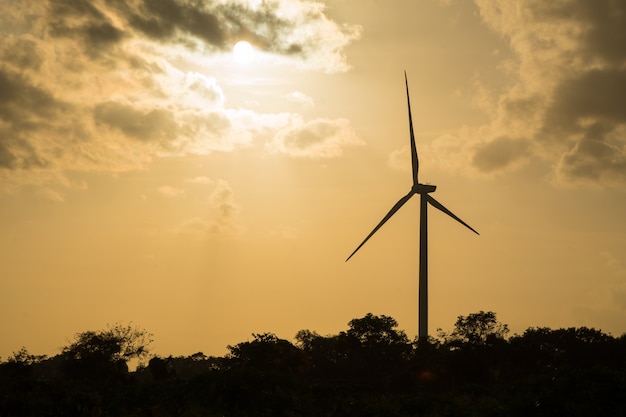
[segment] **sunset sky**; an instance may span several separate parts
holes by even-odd
[[[421,180],[438,186],[433,196],[479,232],[479,237],[437,210],[429,210],[430,334],[451,329],[457,316],[490,309],[517,334],[532,326],[562,327],[589,326],[620,336],[626,327],[626,2],[606,0],[445,0],[89,0],[0,0],[0,356],[3,360],[24,345],[31,353],[54,355],[79,331],[104,329],[108,324],[131,323],[154,333],[153,352],[161,355],[226,354],[226,346],[250,339],[252,333],[272,332],[289,340],[302,328],[333,335],[347,328],[347,321],[369,313],[393,316],[412,339],[417,333],[418,197],[408,203],[347,263],[345,259],[412,184],[404,72],[408,75]]]

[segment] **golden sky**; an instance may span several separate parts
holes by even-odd
[[[247,340],[252,333],[271,332],[290,340],[300,328],[330,334],[346,329],[348,320],[370,313],[393,316],[412,338],[417,332],[418,198],[411,200],[346,264],[346,258],[412,184],[403,70],[408,74],[421,181],[438,185],[434,197],[482,234],[477,236],[435,209],[429,212],[430,330],[451,328],[457,316],[490,309],[517,334],[532,326],[589,326],[620,336],[626,329],[626,5],[610,0],[519,1],[503,0],[325,0],[72,0],[56,1],[0,0],[0,358],[26,346],[32,353],[54,355],[77,332],[130,322],[155,334],[154,352],[162,355],[225,354],[227,345]],[[239,40],[251,44],[236,54],[232,51]]]

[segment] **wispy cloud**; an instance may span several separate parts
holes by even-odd
[[[158,188],[158,191],[161,196],[168,198],[173,198],[186,195],[184,189],[174,187],[167,185],[163,185]]]
[[[222,234],[226,233],[235,234],[242,232],[242,227],[239,222],[239,214],[241,210],[241,206],[236,203],[233,190],[228,182],[224,180],[217,180],[215,187],[208,199],[212,219],[208,225],[208,231],[212,234]]]
[[[303,92],[295,91],[290,93],[283,96],[286,101],[306,107],[314,107],[315,104],[313,98],[304,94]]]
[[[197,177],[191,178],[186,180],[185,182],[196,184],[212,184],[214,181],[208,177],[203,176],[199,176]]]
[[[240,213],[243,207],[236,201],[234,191],[229,182],[223,179],[211,179],[207,177],[196,177],[185,181],[186,184],[193,184],[201,187],[203,191],[208,190],[208,196],[204,192],[202,202],[199,206],[202,212],[192,217],[184,219],[173,231],[178,234],[190,235],[200,239],[205,239],[213,235],[237,236],[244,232],[245,228],[240,221]],[[186,195],[186,189],[167,186],[159,187],[159,193],[165,197],[172,198]],[[198,194],[190,192],[190,196]]]
[[[64,196],[59,192],[55,190],[45,187],[38,190],[38,195],[48,200],[58,203],[63,203],[65,200]]]

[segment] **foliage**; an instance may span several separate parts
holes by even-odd
[[[73,342],[62,348],[62,355],[65,359],[65,370],[70,376],[83,379],[91,379],[100,380],[116,374],[123,374],[127,372],[127,362],[132,358],[142,359],[149,355],[148,345],[152,342],[152,335],[146,331],[130,325],[117,324],[102,331],[87,331],[76,334]]]
[[[449,334],[441,333],[444,342],[454,348],[458,348],[464,346],[474,347],[492,345],[499,342],[504,341],[509,332],[508,325],[497,322],[496,313],[490,311],[486,312],[480,311],[481,312],[469,314],[468,316],[459,316],[454,326],[453,332]]]
[[[379,316],[375,316],[369,313],[362,318],[351,320],[348,324],[350,328],[347,332],[347,336],[356,338],[362,346],[371,347],[384,345],[389,346],[400,345],[404,345],[408,344],[408,338],[404,332],[396,329],[398,325],[397,321],[391,317],[383,315]]]
[[[23,347],[18,351],[13,353],[13,355],[8,358],[7,362],[12,363],[17,365],[28,366],[38,363],[46,359],[47,355],[33,355],[29,353],[25,347]]]
[[[615,416],[626,415],[626,399],[620,394],[626,391],[626,336],[615,338],[598,330],[583,327],[563,329],[531,328],[507,340],[508,326],[497,321],[495,313],[482,311],[458,318],[453,330],[440,339],[416,340],[411,344],[392,317],[369,315],[349,321],[347,330],[324,336],[309,330],[298,331],[294,344],[271,333],[253,334],[251,340],[228,346],[229,354],[221,358],[208,357],[200,352],[186,357],[152,357],[146,366],[129,373],[125,367],[128,358],[147,357],[150,334],[129,326],[118,326],[101,331],[82,332],[56,356],[49,358],[33,355],[23,348],[0,365],[0,416],[92,415],[111,416],[292,416],[486,416]],[[49,371],[60,363],[65,371],[57,373]]]
[[[63,353],[72,359],[81,360],[96,355],[102,356],[111,361],[127,361],[133,358],[143,358],[149,355],[148,346],[152,341],[152,335],[146,331],[130,325],[125,325],[117,324],[114,326],[98,332],[92,331],[88,331],[76,334],[75,339],[72,343],[62,349]]]
[[[252,334],[254,339],[250,342],[243,342],[236,345],[227,347],[230,351],[229,359],[231,368],[235,367],[248,369],[265,374],[274,373],[278,371],[285,372],[297,373],[304,363],[302,351],[287,340],[281,339],[272,333]]]
[[[6,363],[2,364],[3,372],[4,376],[14,380],[23,380],[32,376],[32,371],[33,365],[39,364],[46,359],[46,355],[34,355],[29,353],[25,347],[22,348],[8,357]]]

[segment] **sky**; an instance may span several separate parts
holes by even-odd
[[[154,334],[153,353],[160,355],[227,354],[227,346],[250,340],[252,333],[271,332],[290,341],[301,328],[328,335],[347,329],[347,323],[368,313],[392,316],[411,339],[417,334],[418,198],[413,198],[349,260],[345,260],[412,184],[404,70],[408,79],[422,182],[438,185],[434,197],[480,233],[480,237],[437,210],[429,210],[429,330],[451,330],[458,316],[490,310],[517,335],[530,327],[593,327],[618,336],[626,332],[626,45],[626,4],[611,0],[446,0],[158,0],[0,0],[0,359],[25,346],[33,354],[55,355],[79,332],[129,322]]]

